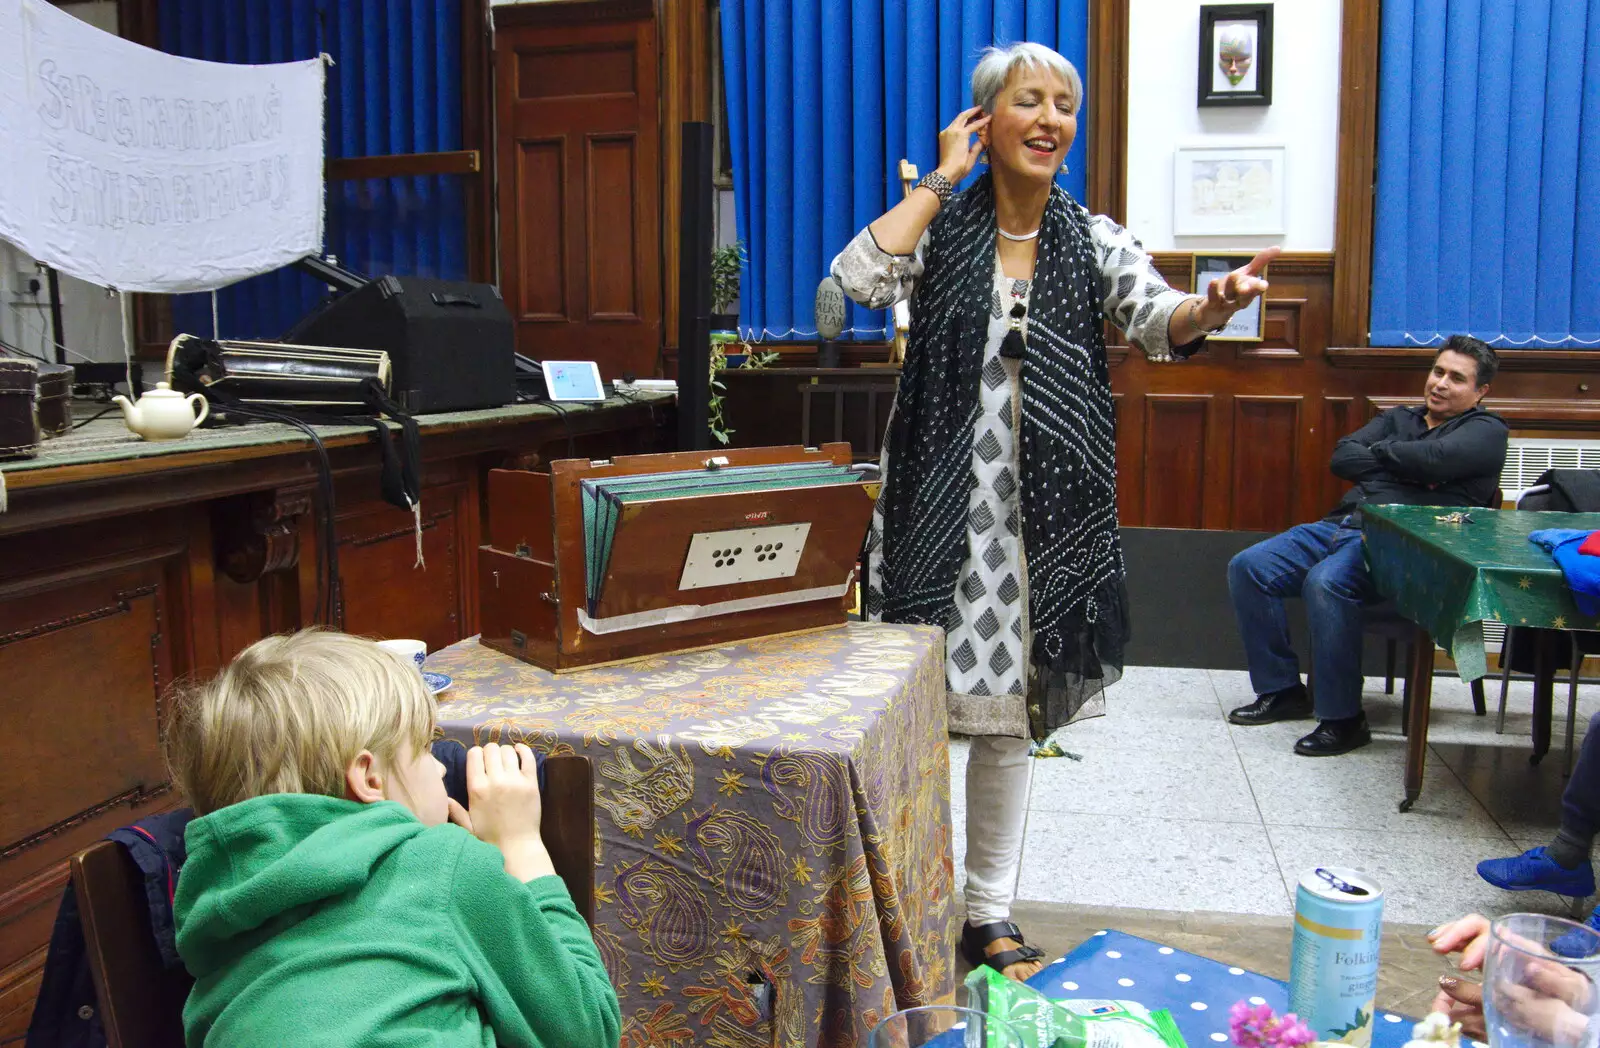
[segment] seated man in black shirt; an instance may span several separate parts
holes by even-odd
[[[1362,607],[1378,599],[1367,574],[1361,539],[1360,508],[1363,504],[1412,504],[1436,506],[1486,506],[1493,500],[1506,453],[1508,430],[1503,419],[1478,407],[1498,369],[1496,352],[1477,338],[1456,334],[1439,349],[1425,384],[1425,405],[1391,408],[1336,444],[1331,463],[1332,473],[1355,484],[1323,521],[1301,525],[1240,552],[1229,564],[1229,586],[1257,700],[1228,713],[1231,723],[1251,726],[1316,715],[1318,727],[1295,743],[1295,752],[1308,757],[1344,754],[1372,741],[1361,704]],[[1305,599],[1311,641],[1315,710],[1300,677],[1299,662],[1290,640],[1282,598],[1299,595]]]

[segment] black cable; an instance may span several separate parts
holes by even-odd
[[[33,353],[16,345],[11,344],[4,340],[0,340],[0,349],[46,363],[52,363],[48,359],[38,354]]]
[[[318,544],[316,620],[331,628],[339,628],[338,615],[340,577],[337,556],[334,492],[330,459],[323,441],[312,425],[292,415],[259,406],[234,403],[221,408],[228,414],[265,421],[277,422],[297,428],[311,440],[317,457],[317,482],[319,498],[323,505],[322,538]]]
[[[562,421],[566,433],[568,458],[578,458],[575,448],[575,437],[569,417],[569,410],[552,400],[546,402],[546,406],[557,412]]]
[[[112,404],[107,406],[94,415],[80,422],[75,422],[71,427],[75,430],[83,427],[93,422],[118,409],[118,405]]]

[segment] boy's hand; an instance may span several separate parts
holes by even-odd
[[[472,824],[468,810],[452,798],[447,798],[448,814],[449,822],[463,828],[472,833]]]
[[[500,849],[505,858],[507,872],[523,882],[554,873],[553,865],[539,835],[541,808],[534,755],[527,745],[506,746],[492,743],[486,746],[470,748],[467,757],[467,785],[470,804],[470,829],[476,836]]]

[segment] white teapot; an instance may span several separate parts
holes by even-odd
[[[185,436],[197,425],[207,417],[209,406],[203,394],[194,393],[187,396],[172,390],[167,382],[159,382],[154,390],[147,391],[135,404],[119,394],[111,400],[121,408],[127,428],[147,441],[177,440]],[[194,405],[197,401],[200,408],[197,416]]]

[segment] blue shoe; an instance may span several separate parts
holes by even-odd
[[[1596,894],[1596,883],[1592,865],[1586,862],[1573,869],[1565,868],[1549,857],[1544,846],[1528,850],[1519,856],[1481,861],[1477,867],[1478,873],[1488,883],[1504,890],[1513,891],[1542,890],[1565,896],[1581,898]]]
[[[1571,958],[1591,958],[1595,952],[1595,938],[1575,931],[1557,938],[1551,945],[1552,950],[1560,956]],[[1596,909],[1584,923],[1587,928],[1600,932],[1600,909]]]

